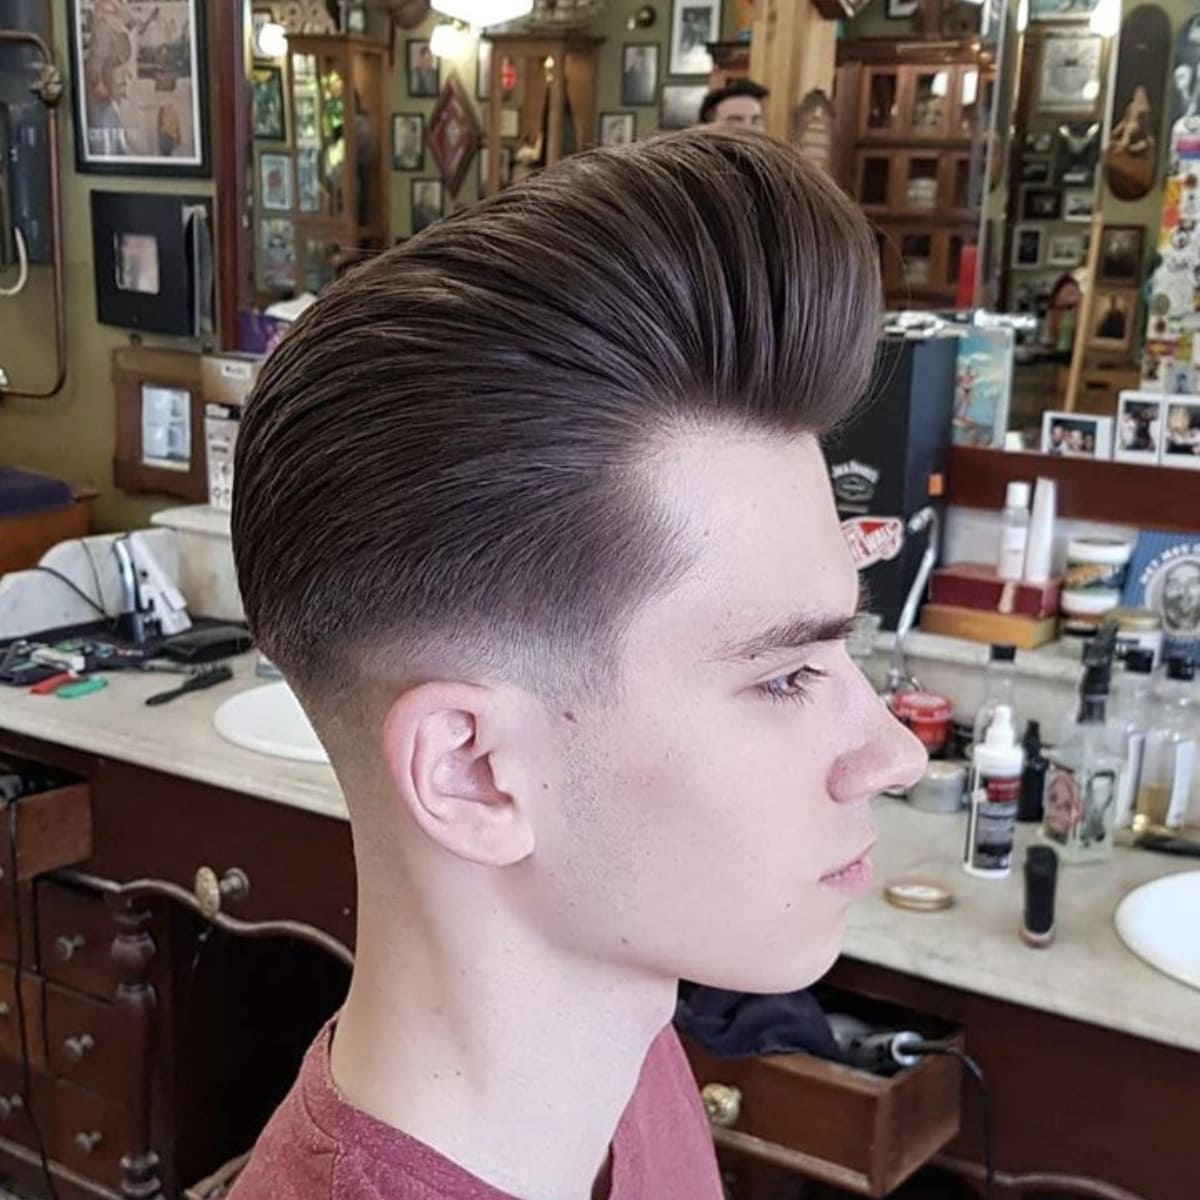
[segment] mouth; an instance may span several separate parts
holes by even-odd
[[[853,895],[860,895],[868,889],[872,881],[873,873],[870,855],[875,843],[872,841],[858,856],[820,877],[820,882],[843,892]]]

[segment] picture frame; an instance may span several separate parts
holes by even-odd
[[[1021,185],[1045,186],[1051,183],[1052,164],[1049,159],[1022,159],[1020,165],[1020,181]]]
[[[1163,397],[1163,432],[1161,465],[1177,469],[1200,470],[1200,397],[1168,394]]]
[[[135,17],[129,7],[98,0],[66,0],[76,168],[79,173],[143,176],[202,177],[210,175],[206,28],[205,0],[166,0]]]
[[[1040,448],[1042,454],[1060,457],[1091,458],[1097,460],[1107,460],[1111,457],[1112,435],[1112,418],[1073,411],[1048,410],[1043,413]]]
[[[617,147],[632,144],[636,139],[636,118],[633,112],[602,112],[599,116],[599,146],[604,147]]]
[[[281,66],[255,63],[251,72],[251,115],[252,135],[255,140],[281,142],[286,140],[286,108],[283,83],[283,72]]]
[[[320,150],[316,148],[298,146],[295,153],[296,207],[300,213],[319,213],[323,205],[322,186],[320,168]]]
[[[713,60],[706,46],[721,39],[721,0],[672,0],[671,23],[668,63],[668,73],[673,76],[709,76],[713,69]]]
[[[1052,154],[1055,146],[1055,131],[1046,130],[1044,131],[1027,131],[1024,136],[1023,150],[1024,154],[1032,156],[1047,156]]]
[[[1028,20],[1046,22],[1087,21],[1098,5],[1099,0],[1030,0]]]
[[[650,107],[654,105],[658,91],[660,50],[658,43],[633,43],[622,46],[621,105],[629,107]]]
[[[1115,426],[1113,460],[1157,465],[1162,456],[1164,425],[1164,396],[1160,393],[1133,390],[1119,392]]]
[[[1083,234],[1050,234],[1047,239],[1045,261],[1048,266],[1072,269],[1079,267],[1084,262],[1085,246],[1085,239]]]
[[[511,182],[514,157],[513,147],[509,145],[500,145],[500,189],[506,188]],[[481,198],[487,195],[487,182],[489,155],[486,143],[480,145],[477,158],[478,170],[478,193]]]
[[[490,39],[482,37],[478,40],[476,62],[476,87],[475,91],[476,99],[482,102],[490,100],[491,94],[492,52],[493,44]]]
[[[1112,288],[1096,287],[1088,333],[1087,345],[1089,349],[1126,353],[1132,348],[1139,307],[1139,294],[1137,288]]]
[[[661,87],[659,128],[663,130],[670,130],[686,128],[698,122],[700,107],[708,90],[707,85],[673,84],[665,84]]]
[[[293,207],[293,189],[292,158],[290,154],[263,151],[259,155],[259,169],[260,203],[262,210],[269,211],[290,212]]]
[[[1145,230],[1143,226],[1104,225],[1102,229],[1097,271],[1097,280],[1101,285],[1122,286],[1139,286],[1142,277]]]
[[[392,114],[391,129],[392,167],[393,171],[422,171],[425,166],[425,147],[426,135],[424,114],[417,112],[398,112]]]
[[[98,322],[143,332],[199,337],[212,330],[213,284],[212,198],[161,193],[110,192],[97,189],[91,192],[92,252]]]
[[[1060,219],[1062,208],[1062,193],[1056,188],[1025,187],[1021,193],[1021,220],[1026,221],[1051,221]]]
[[[1063,121],[1056,130],[1056,143],[1057,183],[1062,187],[1094,188],[1099,157],[1101,126],[1098,121]]]
[[[295,227],[290,218],[262,217],[259,224],[256,271],[259,289],[270,292],[295,290],[297,284],[295,239]]]
[[[1102,35],[1085,32],[1055,32],[1046,34],[1042,41],[1038,78],[1037,109],[1044,113],[1068,113],[1086,116],[1094,113],[1101,90],[1101,73],[1104,39]]]
[[[1062,220],[1073,222],[1090,223],[1093,217],[1095,200],[1094,188],[1069,188],[1062,191]]]
[[[262,55],[259,50],[260,35],[263,28],[275,21],[273,10],[268,7],[256,7],[251,8],[251,33],[250,42],[252,57],[256,60],[272,61],[269,57]]]
[[[440,175],[452,198],[457,196],[481,140],[481,132],[474,108],[456,72],[452,71],[446,80],[428,123],[428,144]]]
[[[411,98],[437,99],[441,94],[440,61],[432,52],[429,39],[406,39],[406,79],[408,93]]]
[[[441,179],[413,179],[410,184],[411,232],[414,236],[444,216],[445,186]]]
[[[917,12],[919,8],[919,0],[887,0],[886,11],[886,17],[890,20],[902,20],[911,19]]]
[[[193,450],[191,435],[192,393],[186,388],[159,383],[143,382],[140,387],[140,461],[143,466],[179,472],[190,470]]]
[[[1036,225],[1019,225],[1014,229],[1012,247],[1012,266],[1018,268],[1036,268],[1042,266],[1044,234],[1043,228]]]

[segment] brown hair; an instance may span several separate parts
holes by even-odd
[[[616,150],[587,152],[431,228],[329,285],[267,361],[244,414],[237,444],[232,533],[242,595],[257,640],[307,699],[332,686],[352,686],[363,665],[382,656],[412,674],[433,645],[457,656],[467,670],[507,672],[549,687],[556,668],[584,676],[614,659],[621,628],[638,604],[677,578],[687,565],[690,549],[655,502],[645,461],[670,428],[696,423],[822,434],[845,417],[866,389],[881,305],[876,247],[866,222],[830,179],[790,147],[754,133],[699,128]]]

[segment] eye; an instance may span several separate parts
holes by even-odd
[[[771,700],[802,703],[810,697],[812,684],[821,679],[826,677],[827,673],[821,669],[809,665],[767,681],[759,685],[759,690]]]

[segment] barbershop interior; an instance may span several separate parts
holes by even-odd
[[[842,953],[826,976],[794,997],[680,990],[678,1029],[731,1200],[1200,1200],[1200,680],[1200,14],[1181,0],[0,0],[0,1195],[71,1200],[216,1200],[230,1193],[315,1035],[343,1004],[354,964],[357,896],[348,813],[328,757],[291,688],[248,633],[229,532],[239,420],[265,360],[324,289],[355,266],[572,156],[706,123],[752,125],[801,149],[865,212],[877,240],[885,307],[867,405],[823,444],[838,519],[869,599],[847,643],[856,665],[929,754],[921,779],[875,801],[874,882],[849,910]]]

